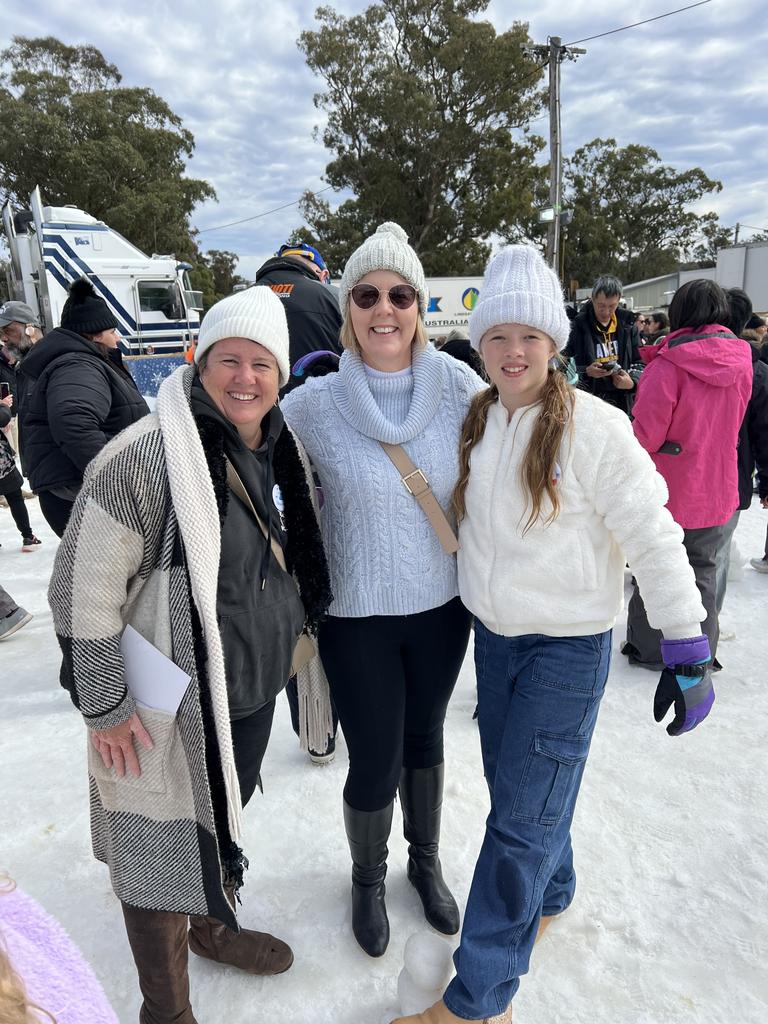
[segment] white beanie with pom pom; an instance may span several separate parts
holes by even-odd
[[[346,318],[350,291],[366,274],[379,270],[386,270],[396,273],[417,290],[420,314],[424,316],[428,306],[429,297],[423,267],[415,251],[408,243],[408,237],[404,229],[394,222],[385,222],[377,228],[376,232],[367,238],[352,255],[345,266],[340,283],[340,304],[342,315]]]

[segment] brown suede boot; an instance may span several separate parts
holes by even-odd
[[[276,975],[287,971],[293,963],[293,953],[288,945],[270,934],[242,928],[239,933],[235,933],[213,917],[191,916],[188,940],[190,949],[197,955],[222,964],[232,966],[254,975]],[[234,888],[225,886],[225,892],[230,903],[235,906]]]
[[[428,1009],[419,1014],[395,1019],[391,1024],[468,1024],[466,1019],[458,1017],[449,1010],[442,999]],[[482,1019],[478,1024],[511,1024],[512,1018],[511,1004],[502,1014]]]
[[[197,1024],[189,1000],[188,958],[187,938],[188,918],[182,914],[141,909],[123,903],[122,907],[129,942],[139,977],[139,984],[144,1000],[139,1016],[140,1024]]]

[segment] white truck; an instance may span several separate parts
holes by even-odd
[[[37,187],[30,197],[30,209],[14,213],[8,201],[2,209],[2,224],[10,253],[9,288],[11,298],[25,302],[38,313],[45,331],[58,326],[69,285],[78,277],[88,277],[99,295],[107,302],[118,321],[124,353],[129,356],[168,355],[185,352],[196,340],[199,330],[202,293],[191,289],[188,278],[189,264],[177,261],[173,256],[147,256],[111,227],[74,206],[54,207],[44,206]]]

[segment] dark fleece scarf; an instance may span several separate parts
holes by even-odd
[[[329,574],[320,532],[315,516],[303,467],[292,434],[284,427],[275,443],[273,459],[274,477],[281,490],[285,504],[286,544],[286,563],[296,579],[307,620],[307,628],[315,636],[319,623],[326,617],[328,607],[332,600]],[[226,480],[225,433],[223,428],[209,417],[197,416],[195,420],[206,457],[216,498],[221,524],[225,519],[229,498],[229,491]]]

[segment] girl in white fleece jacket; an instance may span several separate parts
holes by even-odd
[[[713,706],[709,647],[699,625],[706,615],[682,543],[682,532],[665,507],[667,488],[622,412],[587,393],[571,389],[557,365],[569,332],[559,281],[535,249],[522,245],[507,247],[490,262],[470,324],[471,343],[481,354],[492,386],[475,397],[463,428],[460,475],[453,502],[460,523],[459,582],[461,597],[474,616],[481,748],[492,804],[466,910],[460,946],[455,955],[456,975],[440,1001],[424,1013],[393,1024],[452,1024],[463,1021],[511,1021],[511,1003],[541,927],[569,906],[576,888],[569,828],[609,668],[612,624],[622,608],[624,564],[628,559],[643,595],[651,624],[663,631],[664,669],[653,708],[659,722],[674,702],[676,715],[667,732],[674,736],[695,727]]]

